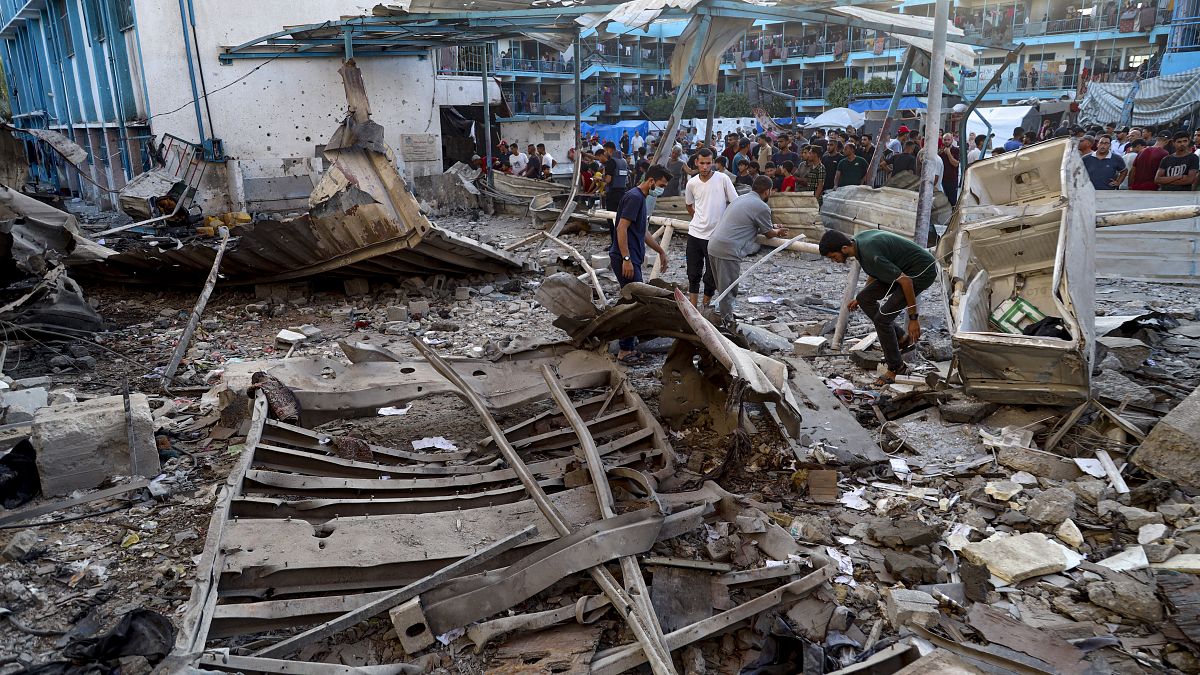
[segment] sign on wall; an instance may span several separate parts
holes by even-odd
[[[405,162],[438,161],[440,157],[439,138],[434,134],[401,134],[400,139],[400,151]]]

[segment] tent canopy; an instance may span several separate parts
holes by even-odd
[[[1089,83],[1086,95],[1080,106],[1079,121],[1084,124],[1104,124],[1110,122],[1137,125],[1161,125],[1189,115],[1200,106],[1200,68],[1179,73],[1141,80],[1135,90],[1135,83]],[[1132,103],[1132,115],[1128,114],[1127,104]]]
[[[846,108],[834,108],[823,113],[804,126],[809,129],[820,128],[840,128],[853,127],[857,129],[862,127],[865,121],[865,117],[862,113]]]
[[[624,120],[613,124],[597,124],[581,123],[581,132],[587,135],[596,134],[603,142],[610,141],[617,143],[624,132],[628,132],[631,139],[638,132],[644,138],[648,137],[649,123],[644,120]]]
[[[851,102],[848,106],[850,110],[861,113],[865,113],[869,111],[887,111],[890,105],[890,97],[883,97],[881,98],[864,99]],[[913,96],[905,96],[900,99],[898,106],[898,110],[923,110],[927,107],[924,99]]]
[[[973,133],[977,135],[988,133],[987,125],[979,118],[980,114],[992,125],[993,147],[1001,145],[1011,137],[1015,128],[1022,127],[1028,130],[1036,131],[1040,123],[1040,114],[1036,106],[1001,106],[989,108],[979,108],[968,118],[966,127],[968,134]]]

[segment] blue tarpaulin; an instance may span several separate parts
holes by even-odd
[[[888,110],[890,103],[890,97],[883,98],[865,99],[850,102],[847,107],[857,112],[864,113],[868,111],[884,111]],[[926,103],[918,97],[910,96],[900,98],[898,109],[902,110],[921,109],[926,109]]]
[[[626,120],[611,124],[597,124],[581,123],[581,132],[587,135],[596,134],[602,142],[611,141],[617,144],[623,132],[628,132],[630,139],[636,133],[640,132],[644,140],[647,136],[649,128],[649,121]]]

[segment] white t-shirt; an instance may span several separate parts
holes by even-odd
[[[944,173],[944,163],[940,155],[934,155],[932,160],[926,160],[933,162],[934,170],[934,185],[935,191],[941,192],[943,189],[942,181]]]
[[[695,212],[689,225],[688,234],[699,239],[708,240],[714,231],[729,203],[739,196],[732,181],[725,174],[715,171],[706,182],[698,174],[687,181],[685,189],[685,203],[694,207]]]
[[[556,163],[552,155],[547,152],[541,156],[542,165],[547,166],[553,168]]]
[[[528,165],[528,156],[524,153],[520,153],[515,156],[510,155],[510,166],[514,174],[519,174],[524,172]]]
[[[1127,172],[1130,171],[1137,156],[1137,152],[1130,151],[1123,154],[1123,158],[1125,162]],[[1119,188],[1120,189],[1129,189],[1129,174],[1126,172],[1126,176]]]
[[[645,143],[643,139],[640,135],[636,135],[631,139],[630,146],[631,150],[635,152],[643,147]]]
[[[886,148],[894,153],[899,153],[903,152],[903,147],[901,143],[898,139],[893,138],[888,141],[886,145]]]
[[[967,155],[968,163],[972,163],[978,161],[981,157],[982,153],[979,148],[975,148],[970,150]]]

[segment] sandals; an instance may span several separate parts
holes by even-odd
[[[877,378],[875,382],[875,387],[883,387],[895,383],[896,377],[900,375],[906,375],[910,372],[907,365],[902,365],[897,371],[889,371]]]
[[[903,340],[898,341],[899,350],[901,354],[906,354],[912,352],[917,346],[917,342],[913,340],[906,334]]]

